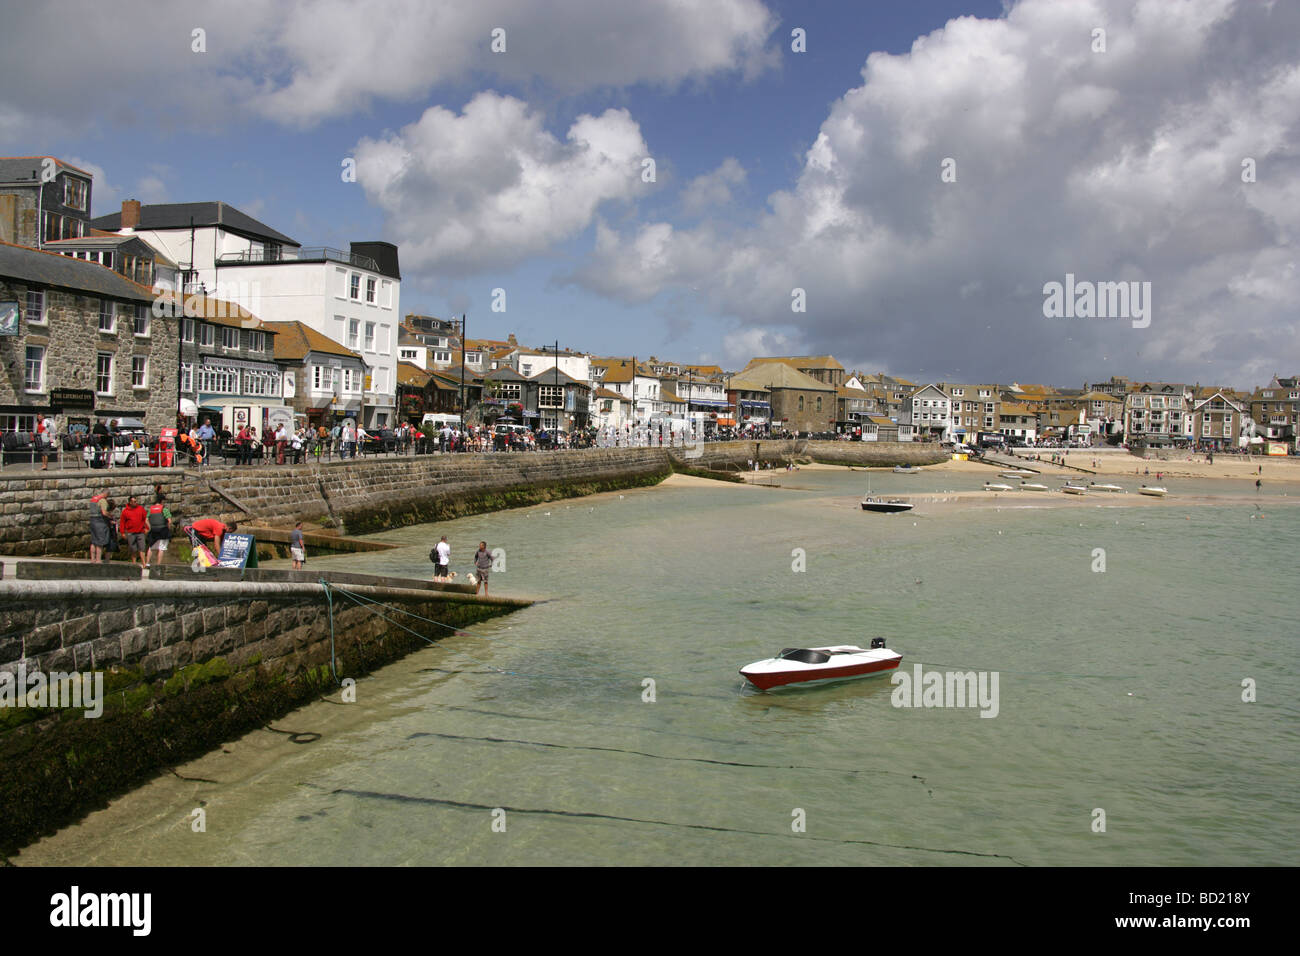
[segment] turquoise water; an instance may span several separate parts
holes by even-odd
[[[775,475],[787,487],[683,486],[644,489],[394,531],[382,537],[410,547],[310,563],[398,575],[428,574],[427,550],[445,533],[462,574],[479,539],[505,549],[506,571],[492,576],[493,592],[546,596],[544,603],[446,639],[358,683],[356,703],[319,702],[190,765],[145,787],[23,854],[19,862],[353,864],[672,864],[1125,865],[1297,863],[1298,697],[1295,575],[1290,565],[1300,512],[1278,489],[1257,499],[1252,484],[1177,482],[1186,499],[1136,503],[1111,496],[1066,507],[1023,507],[1030,496],[920,505],[912,516],[870,516],[856,508],[866,476],[841,470]],[[895,708],[889,677],[766,695],[746,690],[736,670],[785,646],[867,642],[874,634],[924,669],[998,672],[998,715],[987,719],[976,708]],[[984,477],[872,474],[874,492],[977,490]],[[189,814],[202,802],[208,831],[194,834]],[[1194,504],[1203,491],[1229,491],[1217,504]],[[1256,682],[1258,702],[1241,701],[1244,678]],[[311,743],[293,743],[287,731],[322,735]],[[1095,809],[1105,810],[1105,833],[1093,832]],[[1105,549],[1106,571],[1093,572],[1096,548]],[[643,700],[645,678],[654,680],[655,702]],[[802,548],[807,571],[791,570]]]

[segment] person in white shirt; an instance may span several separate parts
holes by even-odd
[[[450,561],[450,548],[445,534],[435,547],[435,551],[437,559],[436,563],[434,576],[435,580],[443,580],[448,577]]]
[[[284,464],[285,447],[288,440],[288,432],[285,425],[282,421],[275,432],[275,440],[277,455],[276,462],[280,465]]]

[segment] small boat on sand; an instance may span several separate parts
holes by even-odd
[[[766,690],[796,685],[800,686],[873,676],[897,669],[903,656],[885,647],[883,636],[871,639],[869,650],[853,645],[843,645],[809,648],[785,648],[778,656],[748,664],[739,671],[755,687]]]
[[[1036,474],[1035,472],[1030,471],[1023,469],[1013,469],[999,473],[1000,477],[1013,479],[1018,478],[1022,478]]]
[[[1108,483],[1090,483],[1089,490],[1117,493],[1124,493],[1124,487]]]
[[[1139,490],[1139,494],[1157,497],[1163,497],[1167,495],[1168,491],[1166,487],[1158,486],[1142,486]]]
[[[984,488],[988,491],[995,491],[1008,492],[1014,490],[1013,486],[1003,483],[998,483],[986,482]]]
[[[893,473],[900,474],[919,474],[921,470],[914,466],[908,466],[900,465],[892,467]]]
[[[861,502],[862,510],[876,513],[891,514],[909,511],[915,506],[911,503],[895,499],[887,501],[873,497],[865,497]]]
[[[1076,495],[1084,495],[1089,489],[1084,486],[1067,483],[1061,489],[1064,493]]]
[[[1050,490],[1048,486],[1040,483],[1030,482],[1021,482],[1021,489],[1027,491],[1048,491]]]

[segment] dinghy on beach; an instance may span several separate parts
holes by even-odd
[[[985,482],[985,490],[990,491],[1008,492],[1014,490],[1013,486],[1003,483],[999,483]]]
[[[1085,486],[1066,483],[1061,489],[1064,493],[1076,495],[1085,495],[1089,489]]]
[[[872,676],[897,669],[902,659],[901,654],[886,648],[884,637],[874,637],[870,643],[870,648],[864,649],[855,645],[842,645],[808,648],[785,648],[778,656],[746,665],[739,671],[751,684],[762,690],[776,689],[793,685],[803,686]]]
[[[1021,482],[1021,489],[1027,491],[1050,491],[1049,487],[1041,483],[1029,482]]]
[[[1157,497],[1165,497],[1168,493],[1167,488],[1160,486],[1142,486],[1139,490],[1139,494]]]
[[[1094,482],[1089,484],[1089,490],[1117,493],[1124,493],[1124,487],[1108,483],[1096,483]]]

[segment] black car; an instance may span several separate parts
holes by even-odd
[[[399,443],[398,436],[394,430],[385,428],[372,433],[366,433],[364,440],[359,443],[359,450],[361,454],[388,454],[393,453],[397,450]]]

